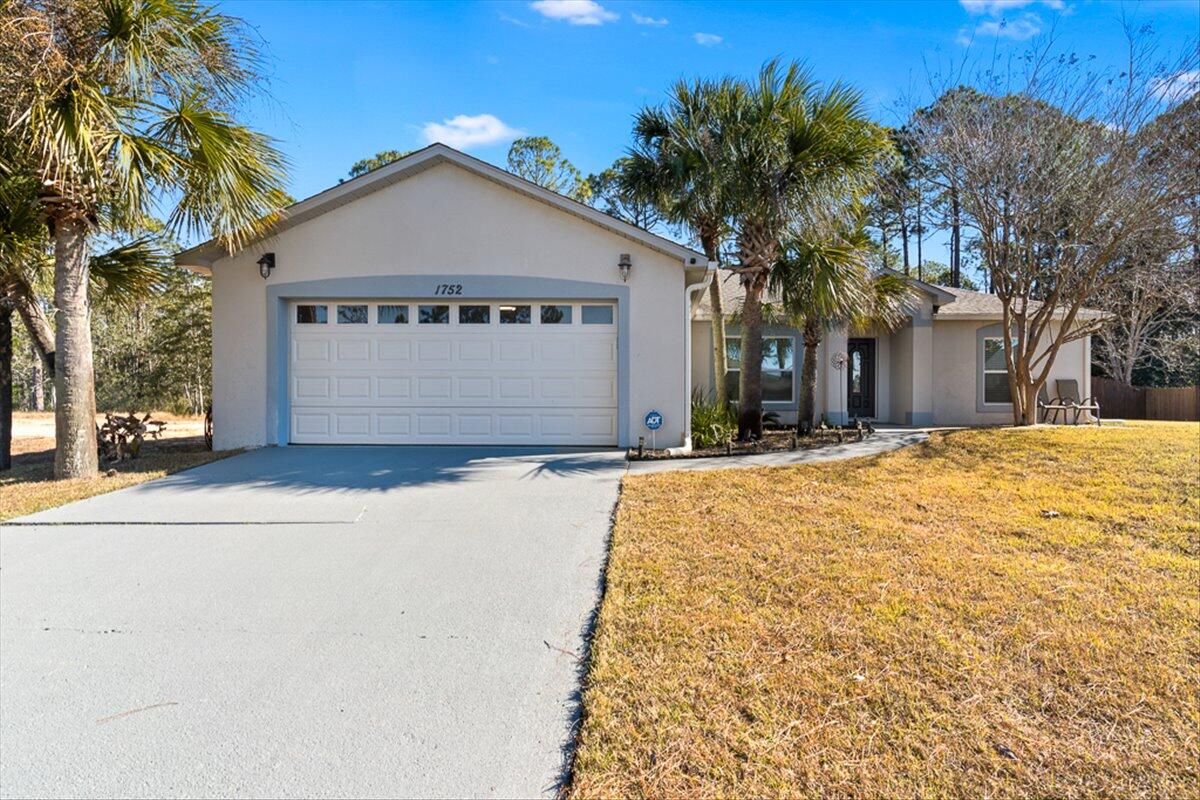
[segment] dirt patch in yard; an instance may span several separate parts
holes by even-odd
[[[139,458],[113,464],[101,462],[102,475],[95,478],[61,481],[53,480],[54,445],[55,447],[53,414],[39,412],[14,414],[13,469],[0,473],[0,521],[11,519],[150,480],[226,457],[239,451],[209,452],[203,442],[203,419],[155,413],[154,418],[168,420],[163,438],[146,440]],[[102,474],[114,469],[116,475]]]

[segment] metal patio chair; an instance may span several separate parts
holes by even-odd
[[[1066,421],[1067,412],[1074,410],[1073,406],[1064,402],[1060,397],[1050,398],[1045,383],[1040,388],[1038,394],[1038,409],[1040,412],[1041,422],[1045,423],[1051,412],[1053,412],[1053,423],[1057,423],[1059,413],[1063,414],[1063,421]]]
[[[1056,384],[1060,402],[1070,405],[1074,413],[1073,424],[1077,424],[1082,413],[1087,412],[1094,416],[1096,424],[1100,426],[1100,408],[1098,400],[1093,397],[1081,398],[1077,380],[1071,379],[1057,379]]]

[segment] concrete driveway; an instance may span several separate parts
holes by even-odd
[[[583,638],[597,604],[607,531],[624,465],[621,453],[531,449],[295,447],[255,451],[148,484],[79,502],[0,528],[0,793],[4,796],[528,796],[553,794],[563,775],[565,750],[576,718]]]

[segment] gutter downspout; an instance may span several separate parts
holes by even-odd
[[[685,354],[684,396],[686,405],[684,434],[682,447],[668,449],[673,453],[682,453],[692,451],[692,439],[690,407],[692,389],[691,380],[692,340],[691,330],[692,324],[692,313],[697,302],[695,298],[697,293],[707,288],[716,275],[718,262],[709,260],[704,277],[699,282],[686,286],[684,297],[685,334],[684,338]]]

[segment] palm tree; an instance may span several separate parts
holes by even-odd
[[[622,180],[630,195],[655,204],[668,222],[685,226],[696,235],[707,260],[720,263],[722,245],[729,232],[729,200],[723,175],[728,168],[729,149],[724,139],[724,126],[729,117],[729,109],[738,103],[744,87],[731,79],[719,80],[678,81],[669,91],[669,100],[665,106],[644,108],[636,115],[634,128],[635,144],[623,165]],[[713,360],[717,399],[723,405],[727,404],[724,376],[727,370],[724,309],[718,279],[709,286],[713,317]]]
[[[840,84],[823,89],[795,62],[782,71],[777,60],[764,65],[756,82],[728,108],[722,121],[723,139],[728,147],[729,169],[723,173],[729,196],[738,259],[737,272],[744,287],[740,399],[739,406],[739,439],[758,438],[762,431],[762,297],[789,230],[801,229],[835,216],[872,181],[876,162],[891,146],[882,129],[869,120],[860,93]]]
[[[55,370],[55,337],[35,288],[44,278],[51,263],[46,227],[40,216],[34,184],[23,176],[0,176],[0,470],[11,468],[12,398],[12,314],[15,310],[22,318],[38,354],[52,378]],[[150,236],[144,236],[89,257],[90,294],[111,302],[125,302],[157,290],[162,285],[172,260],[161,242]]]
[[[84,477],[96,474],[95,407],[88,287],[90,243],[105,221],[117,231],[139,230],[154,211],[166,204],[169,231],[214,237],[231,249],[267,229],[286,200],[282,186],[285,162],[270,139],[237,123],[231,114],[258,84],[259,57],[243,21],[187,0],[105,0],[99,3],[46,4],[32,0],[10,0],[0,6],[0,46],[8,74],[0,84],[6,134],[15,144],[16,155],[6,172],[14,175],[26,166],[39,183],[39,206],[53,242],[56,332],[56,478]]]
[[[837,226],[825,233],[796,236],[787,242],[771,273],[769,286],[780,298],[779,308],[767,311],[770,316],[801,331],[804,348],[796,424],[801,431],[811,429],[815,415],[815,393],[817,366],[817,349],[827,331],[841,326],[860,330],[876,326],[891,330],[903,323],[911,294],[909,284],[902,276],[889,272],[872,275],[866,262],[872,241],[861,223],[853,226]]]

